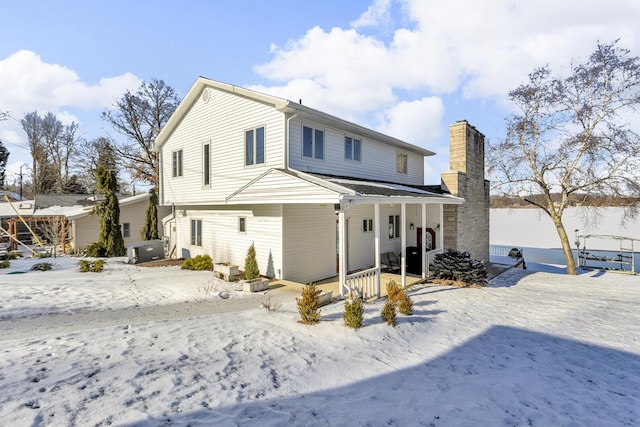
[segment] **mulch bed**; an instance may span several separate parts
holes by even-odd
[[[180,266],[184,263],[184,259],[162,259],[160,260],[150,261],[148,262],[136,264],[139,266],[144,267],[153,267],[176,266]]]

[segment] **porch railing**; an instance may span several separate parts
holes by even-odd
[[[353,290],[358,291],[359,296],[366,300],[375,297],[379,297],[378,281],[379,273],[380,275],[379,269],[374,267],[369,269],[346,275],[345,285],[346,291],[345,295],[349,295]]]
[[[428,279],[431,275],[430,269],[430,265],[433,261],[436,255],[444,252],[442,248],[438,248],[426,252],[426,276]]]

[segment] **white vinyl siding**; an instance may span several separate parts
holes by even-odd
[[[304,122],[305,126],[324,129],[324,162],[319,162],[315,159],[303,156],[302,149],[302,121],[294,119],[291,122],[291,128],[289,150],[290,167],[302,171],[385,181],[396,182],[407,184],[420,185],[424,184],[424,157],[420,154],[407,151],[407,175],[401,175],[396,173],[396,155],[398,148],[372,140],[364,138],[361,139],[361,161],[345,160],[345,136],[345,132],[306,120]]]
[[[164,174],[161,203],[168,205],[175,203],[176,205],[221,202],[228,196],[270,168],[284,168],[284,129],[285,115],[271,106],[229,93],[210,88],[210,102],[204,103],[199,96],[161,150],[167,154],[162,156]],[[245,168],[245,130],[265,127],[264,163]],[[211,142],[210,152],[211,160],[211,181],[216,184],[203,189],[202,162],[202,140]],[[183,149],[183,178],[171,180],[172,160],[171,151]]]
[[[336,258],[336,217],[333,207],[328,205],[322,206],[315,204],[283,205],[283,249],[284,269],[283,273],[285,279],[305,283],[335,276],[337,263]]]
[[[176,256],[185,258],[206,254],[210,255],[214,262],[229,262],[238,265],[243,271],[247,252],[252,243],[255,245],[257,260],[261,275],[275,277],[282,268],[281,242],[282,230],[281,210],[280,205],[270,205],[266,206],[234,206],[222,207],[216,210],[184,210],[178,207],[176,217]],[[191,219],[202,219],[202,246],[190,246],[190,225]],[[238,212],[240,208],[246,218],[247,233],[238,234]]]

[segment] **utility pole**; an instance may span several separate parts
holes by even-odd
[[[23,196],[23,176],[22,171],[23,165],[20,165],[20,182],[19,191],[20,199],[22,202]]]

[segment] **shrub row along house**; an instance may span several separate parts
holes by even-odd
[[[163,219],[164,232],[172,255],[186,258],[208,253],[215,261],[243,265],[247,249],[254,243],[261,275],[305,283],[339,275],[341,294],[349,293],[355,280],[366,283],[367,293],[379,293],[380,271],[387,266],[380,255],[392,252],[399,256],[403,281],[408,263],[424,277],[431,257],[445,247],[470,251],[475,258],[488,260],[488,186],[484,179],[484,136],[464,120],[451,126],[452,161],[450,171],[443,173],[443,185],[424,186],[424,159],[433,152],[292,101],[204,78],[198,78],[157,138],[154,147],[160,156],[160,204],[172,207],[171,214]],[[424,249],[417,252],[418,260],[408,258],[407,247]]]

